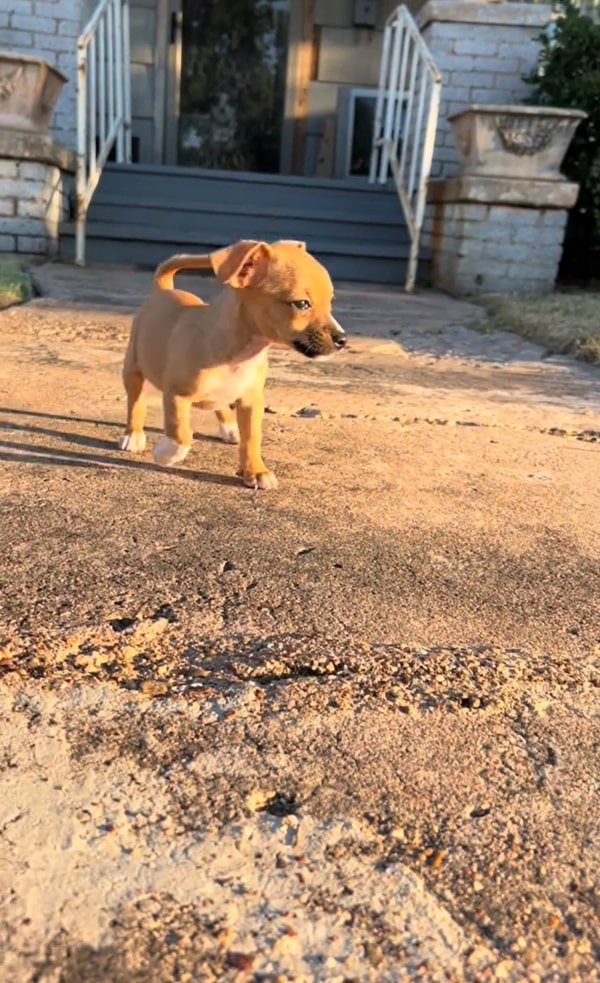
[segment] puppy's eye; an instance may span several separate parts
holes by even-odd
[[[307,311],[311,309],[311,304],[309,300],[303,299],[293,300],[290,303],[293,308],[300,311]]]

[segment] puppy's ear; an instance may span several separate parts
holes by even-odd
[[[271,249],[267,243],[247,240],[243,240],[235,244],[213,252],[210,257],[214,273],[220,281],[238,289],[258,286],[265,279],[272,256]]]
[[[302,241],[296,240],[281,240],[281,245],[287,245],[294,246],[300,250],[306,252],[306,243]]]

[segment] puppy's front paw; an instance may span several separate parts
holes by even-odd
[[[276,476],[272,470],[265,470],[256,474],[245,471],[239,473],[245,485],[256,490],[272,490],[277,488],[278,484]]]
[[[118,448],[123,451],[127,451],[133,453],[142,453],[146,448],[146,434],[142,431],[138,431],[136,432],[127,432],[118,439]]]
[[[228,444],[239,444],[240,440],[240,436],[237,423],[219,423],[219,436],[222,441]]]
[[[191,448],[187,445],[180,444],[171,438],[163,436],[153,450],[153,457],[155,462],[162,466],[173,466],[184,461]]]

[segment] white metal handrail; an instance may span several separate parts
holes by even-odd
[[[76,263],[84,266],[87,210],[110,152],[115,145],[117,162],[131,163],[131,108],[129,0],[102,0],[78,39],[76,215]]]
[[[421,231],[424,219],[427,189],[434,149],[441,93],[441,76],[409,10],[403,5],[396,8],[388,18],[385,27],[375,116],[369,182],[386,183],[391,171],[405,216],[411,241],[410,255],[405,286],[408,293],[413,291],[416,277]]]

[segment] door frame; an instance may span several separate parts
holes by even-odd
[[[183,21],[182,0],[159,0],[159,11],[162,59],[164,75],[162,88],[158,90],[162,95],[161,119],[162,123],[159,148],[157,158],[166,166],[176,166],[178,161],[178,138],[182,44],[182,27]]]
[[[286,90],[284,96],[284,117],[282,125],[282,131],[280,155],[280,173],[304,175],[307,121],[309,113],[309,89],[315,70],[315,14],[316,0],[290,0],[290,10],[286,72]]]
[[[168,166],[177,166],[182,44],[182,0],[157,0],[155,119],[155,161]],[[301,57],[302,42],[307,40],[307,32],[312,32],[312,18],[315,0],[289,0],[290,5],[284,102],[280,149],[280,173],[303,173],[299,168],[298,141],[304,138],[308,83],[306,59]]]

